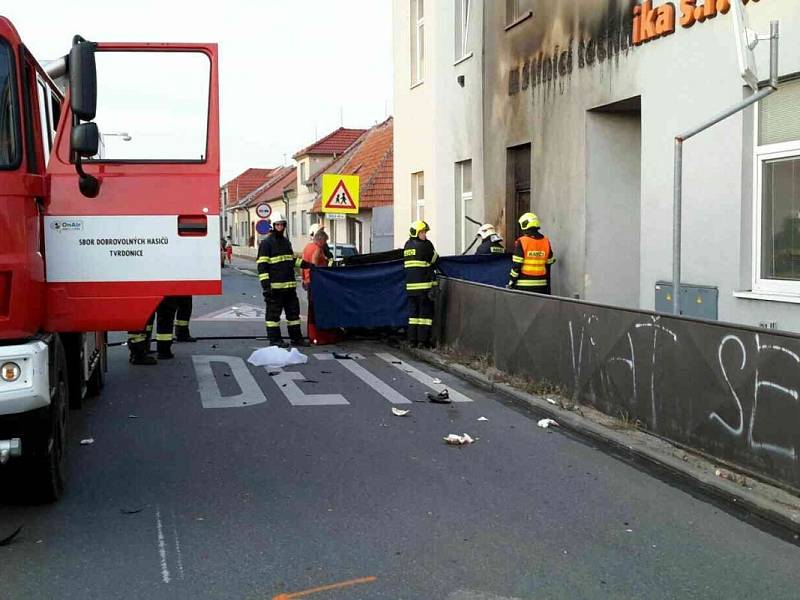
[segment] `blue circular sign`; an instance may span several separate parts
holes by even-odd
[[[261,219],[256,225],[256,230],[259,234],[264,235],[268,234],[271,229],[271,225],[269,221],[265,219]]]

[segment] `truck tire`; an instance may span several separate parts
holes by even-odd
[[[54,502],[59,499],[64,490],[66,469],[67,435],[69,407],[69,389],[66,356],[60,340],[57,336],[51,347],[54,364],[52,365],[51,388],[52,399],[50,407],[48,422],[42,423],[49,427],[49,434],[42,436],[39,450],[25,462],[24,473],[29,485],[34,501],[45,503]]]

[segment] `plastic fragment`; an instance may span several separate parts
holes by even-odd
[[[488,419],[487,418],[482,416],[477,419],[477,421],[488,421]]]
[[[542,428],[546,429],[550,427],[551,426],[559,426],[559,425],[555,420],[547,418],[539,420],[537,424],[537,425]]]
[[[558,404],[554,399],[550,398],[546,398],[546,401],[552,405],[558,405]]]
[[[461,445],[468,445],[473,443],[477,441],[467,434],[465,433],[462,435],[450,434],[442,439],[448,444],[460,446]]]
[[[412,411],[408,410],[404,410],[393,407],[392,408],[391,410],[394,415],[399,417],[403,417],[407,415]]]

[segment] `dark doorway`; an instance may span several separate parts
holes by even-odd
[[[513,147],[507,149],[507,188],[506,211],[506,239],[511,240],[515,239],[520,235],[518,219],[522,214],[531,210],[531,143]]]

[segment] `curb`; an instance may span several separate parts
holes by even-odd
[[[699,487],[708,494],[747,510],[794,532],[796,538],[800,531],[800,500],[783,490],[754,480],[754,485],[768,493],[770,497],[716,476],[712,470],[701,469],[665,451],[659,451],[654,447],[660,445],[676,450],[677,447],[662,439],[637,429],[634,434],[616,431],[580,415],[553,405],[544,399],[516,389],[507,384],[494,381],[482,373],[459,364],[448,362],[431,351],[416,349],[409,352],[417,358],[461,378],[486,391],[497,392],[531,406],[544,416],[555,419],[563,428],[634,455],[643,460],[666,469]]]

